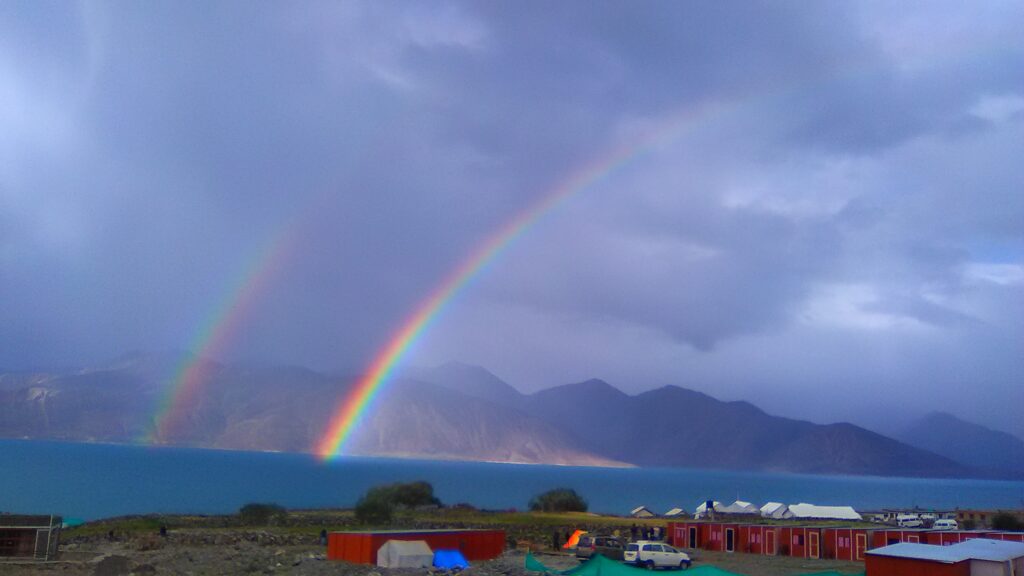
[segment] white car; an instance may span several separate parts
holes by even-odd
[[[923,523],[917,515],[904,515],[902,514],[897,517],[897,526],[905,528],[918,528],[923,527]]]
[[[958,524],[956,520],[948,519],[940,519],[936,520],[932,527],[935,530],[958,530],[959,528]]]
[[[689,567],[691,563],[690,557],[685,553],[677,550],[669,545],[658,542],[648,541],[638,541],[627,545],[623,556],[624,562],[637,565],[652,570],[656,568],[670,568],[685,569]]]

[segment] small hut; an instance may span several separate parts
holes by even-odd
[[[38,560],[43,561],[55,559],[57,553],[62,517],[50,515],[24,515],[0,514],[0,563],[4,560]]]

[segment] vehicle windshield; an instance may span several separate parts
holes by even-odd
[[[627,551],[637,551],[638,549],[638,545],[636,544],[629,544],[626,548]]]

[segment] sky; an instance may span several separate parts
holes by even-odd
[[[409,366],[458,361],[484,366],[525,392],[598,376],[631,393],[675,383],[725,399],[746,399],[773,413],[823,422],[849,420],[886,428],[933,409],[1024,435],[1024,161],[1024,4],[1017,2],[495,2],[44,2],[0,2],[0,371],[95,365],[130,350],[190,350],[225,316],[233,322],[217,360],[301,365],[341,374],[360,374],[425,297],[495,232],[588,166],[605,169],[524,232],[447,306],[403,362]],[[612,167],[598,164],[613,149],[629,152]]]

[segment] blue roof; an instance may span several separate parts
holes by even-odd
[[[1002,562],[1017,558],[1024,557],[1024,543],[978,538],[947,546],[915,543],[898,543],[868,551],[867,554],[893,557],[919,559],[945,563],[955,563],[971,559]]]

